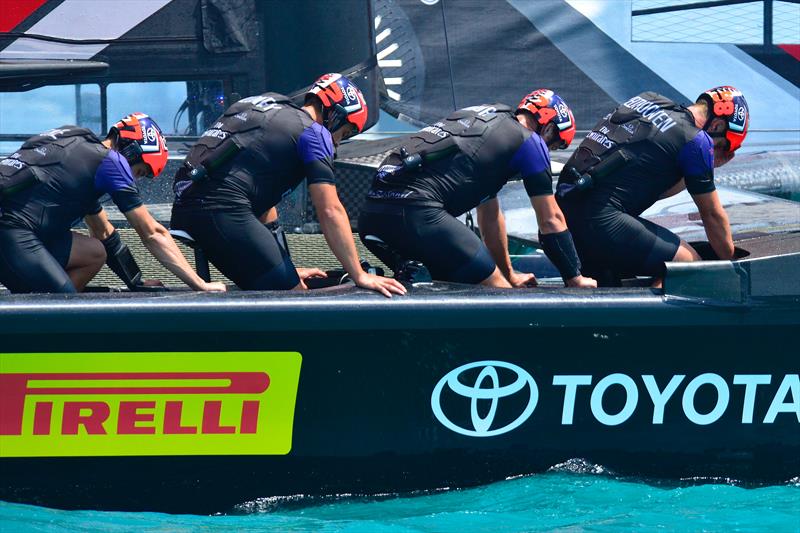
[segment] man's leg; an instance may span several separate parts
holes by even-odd
[[[671,261],[674,262],[687,262],[700,261],[702,259],[695,249],[685,241],[681,240],[677,251]],[[657,288],[663,288],[663,277],[656,277],[650,287]]]
[[[417,259],[405,254],[398,249],[398,245],[403,245],[407,233],[403,227],[403,206],[390,206],[374,205],[368,200],[361,209],[358,221],[359,238],[363,245],[397,276],[406,261]]]
[[[289,255],[284,253],[270,230],[248,210],[232,212],[218,212],[196,213],[179,217],[180,228],[189,232],[202,248],[210,261],[227,277],[243,290],[286,290],[304,288]]]
[[[685,241],[681,240],[677,251],[671,261],[674,262],[690,262],[703,260],[697,252],[692,246]]]
[[[581,274],[586,277],[590,277],[596,280],[599,286],[615,286],[620,285],[616,275],[606,264],[602,256],[605,252],[603,248],[596,245],[597,238],[594,234],[594,227],[589,216],[582,197],[566,198],[556,195],[557,202],[562,211],[569,230],[572,236],[573,242],[581,264]],[[602,253],[599,257],[598,252]]]
[[[406,208],[406,224],[415,242],[417,255],[429,269],[433,278],[439,280],[470,284],[481,284],[487,286],[508,288],[512,287],[501,274],[488,250],[479,237],[462,223],[441,208]]]
[[[28,293],[32,292],[51,293],[75,293],[76,289],[63,267],[66,263],[71,245],[71,239],[68,232],[61,238],[61,256],[55,256],[33,232],[26,229],[8,228],[0,228],[0,280],[12,293]]]
[[[502,274],[499,269],[496,266],[491,275],[479,284],[490,287],[505,288],[512,288],[510,284],[506,278]]]
[[[285,258],[284,262],[258,276],[244,281],[236,282],[243,290],[303,290],[308,288],[299,277],[299,274],[290,259]]]
[[[656,288],[662,288],[666,262],[678,260],[683,261],[692,261],[701,259],[696,251],[676,235],[664,227],[642,218],[624,215],[628,234],[625,238],[629,244],[631,251],[630,263],[622,270],[639,275],[644,274],[654,277],[651,287]]]
[[[65,270],[70,278],[77,291],[81,292],[86,286],[96,275],[100,271],[106,260],[106,253],[102,244],[98,239],[75,232],[71,232],[72,243],[68,261],[66,265]]]
[[[441,208],[412,206],[370,206],[368,202],[359,219],[359,230],[362,243],[383,262],[393,270],[397,269],[400,259],[420,261],[425,264],[434,279],[439,280],[507,288],[511,286],[496,266],[490,254],[479,238],[464,225]]]
[[[636,276],[650,276],[654,278],[654,286],[659,287],[665,271],[664,263],[670,261],[675,257],[692,257],[690,246],[682,247],[680,238],[669,230],[650,221],[612,209],[606,209],[589,217],[583,222],[586,229],[585,235],[577,231],[576,247],[583,243],[585,248],[581,260],[586,263],[582,269],[585,276],[591,267],[593,277],[605,271],[607,279],[603,281],[603,276],[596,278],[604,286],[615,285],[613,278],[622,278]],[[576,231],[572,229],[574,238]]]

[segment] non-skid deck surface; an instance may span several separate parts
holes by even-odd
[[[299,267],[317,267],[324,270],[341,269],[341,265],[328,247],[322,234],[288,234],[287,238],[291,254],[295,265]],[[182,285],[181,281],[162,266],[149,252],[144,246],[133,229],[118,229],[122,239],[129,247],[142,270],[145,279],[159,279],[166,285]],[[105,265],[90,285],[101,286],[118,287],[123,285],[119,278]],[[354,235],[359,256],[374,266],[378,266],[386,270],[387,274],[391,272],[373,255],[365,249],[358,239],[358,235]],[[230,284],[231,282],[211,265],[211,281],[220,281]],[[194,254],[192,250],[178,242],[179,247],[191,265],[194,266]]]

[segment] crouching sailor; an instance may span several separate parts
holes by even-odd
[[[356,285],[379,292],[386,296],[405,293],[405,288],[397,281],[365,272],[360,264],[350,227],[349,218],[338,197],[333,170],[334,145],[362,130],[367,120],[367,107],[363,95],[349,79],[339,74],[326,74],[317,80],[305,96],[305,104],[298,108],[287,96],[271,93],[245,98],[232,105],[200,139],[187,156],[186,162],[176,175],[174,184],[175,196],[171,222],[172,228],[188,232],[218,269],[241,288],[247,290],[273,290],[306,289],[303,279],[325,274],[318,269],[295,269],[286,249],[263,223],[274,217],[278,202],[306,179],[310,196],[329,246]]]
[[[21,148],[0,163],[0,282],[14,293],[51,292],[71,293],[83,290],[105,263],[133,290],[143,284],[141,273],[130,252],[109,221],[99,201],[107,193],[136,231],[149,251],[168,269],[191,287],[198,290],[225,290],[224,284],[205,282],[195,274],[165,228],[155,221],[144,206],[133,177],[158,176],[167,162],[167,147],[159,128],[149,116],[136,112],[117,122],[102,142],[89,130],[69,125],[45,132],[26,141]],[[70,230],[83,217],[91,237]]]
[[[596,278],[606,285],[617,285],[621,278],[642,275],[656,277],[655,286],[660,286],[666,261],[700,261],[700,256],[690,245],[668,230],[641,217],[641,213],[659,200],[687,189],[698,208],[709,241],[718,258],[726,260],[733,258],[734,248],[729,222],[714,186],[714,168],[729,162],[746,137],[749,119],[748,106],[741,92],[732,87],[722,86],[703,92],[692,106],[684,107],[656,93],[646,92],[627,100],[598,122],[566,164],[559,179],[558,200],[569,224],[585,273]]]
[[[505,222],[496,194],[514,175],[520,175],[536,215],[543,250],[559,270],[566,285],[577,287],[595,287],[594,280],[581,276],[579,261],[563,216],[553,196],[549,150],[568,147],[575,133],[574,117],[564,101],[550,90],[540,89],[527,95],[516,109],[500,104],[470,107],[458,111],[411,136],[407,145],[389,155],[379,167],[359,220],[361,242],[397,273],[404,260],[422,261],[434,279],[498,287],[522,287],[536,284],[535,276],[514,271],[509,257]],[[480,230],[485,242],[455,218],[476,206]]]

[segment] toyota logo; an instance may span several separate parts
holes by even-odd
[[[532,376],[517,365],[500,361],[480,361],[463,365],[449,372],[435,385],[431,398],[431,408],[438,421],[447,428],[459,434],[474,437],[489,437],[504,434],[516,428],[526,421],[534,411],[538,401],[538,388]],[[461,427],[452,422],[444,412],[441,405],[441,396],[446,385],[453,393],[470,400],[470,412],[472,428]],[[523,392],[525,388],[529,389],[529,399],[527,405],[516,419],[502,427],[492,428],[500,400]],[[497,368],[507,369],[517,376],[512,383],[501,384]],[[460,378],[466,371],[481,368],[473,384],[466,384]],[[491,402],[488,412],[482,417],[478,411],[479,400],[487,400]],[[490,386],[484,386],[488,382]]]
[[[153,126],[148,127],[145,132],[146,133],[144,141],[148,144],[151,144],[156,142],[157,136],[157,132],[155,127]]]

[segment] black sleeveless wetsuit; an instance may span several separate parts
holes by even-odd
[[[663,274],[664,262],[673,259],[681,240],[670,231],[641,217],[641,213],[655,203],[660,196],[684,179],[689,194],[703,194],[715,190],[713,178],[713,144],[707,133],[696,127],[692,114],[685,108],[656,93],[646,92],[630,99],[603,118],[587,136],[565,165],[559,180],[559,191],[570,184],[568,168],[573,167],[581,174],[622,149],[629,160],[624,166],[595,181],[593,187],[583,191],[575,191],[556,197],[566,218],[583,266],[582,274],[596,278],[603,285],[616,285],[620,278],[641,275],[659,276]]]
[[[123,213],[143,205],[128,163],[119,153],[106,149],[90,130],[68,125],[41,134],[30,139],[12,155],[0,161],[0,188],[6,191],[0,199],[0,281],[13,292],[76,292],[65,270],[69,259],[72,243],[71,228],[85,216],[99,213],[101,209],[100,199],[107,193]]]
[[[174,186],[176,197],[173,208],[171,227],[189,232],[218,269],[241,288],[256,290],[291,289],[300,282],[293,264],[273,235],[257,218],[276,204],[307,178],[308,184],[335,183],[333,168],[333,146],[330,133],[284,96],[272,92],[259,96],[246,98],[232,105],[201,138],[187,157],[187,162],[176,175]],[[190,166],[197,168],[224,142],[236,143],[235,154],[222,162],[203,181],[193,182],[189,176]]]
[[[494,104],[463,109],[411,136],[406,147],[406,154],[421,154],[423,165],[412,169],[403,166],[400,151],[390,154],[378,169],[359,219],[359,231],[362,242],[385,263],[396,271],[398,258],[423,261],[434,279],[468,283],[480,283],[491,275],[496,266],[488,250],[478,237],[455,218],[496,195],[509,179],[520,175],[530,196],[553,194],[548,149],[540,137],[520,124],[515,118],[512,109],[502,104]]]

